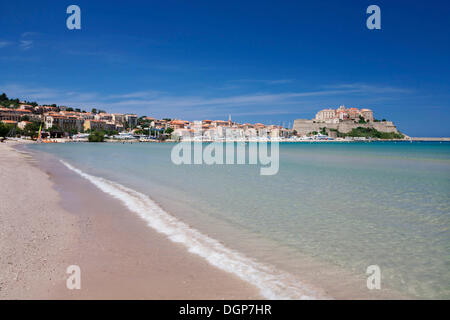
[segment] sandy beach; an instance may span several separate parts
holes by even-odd
[[[108,197],[86,181],[65,169],[60,165],[36,158],[14,147],[15,142],[0,143],[0,178],[4,186],[0,201],[0,299],[261,299],[256,288],[230,274],[215,268],[149,228],[117,200]],[[66,268],[71,265],[79,265],[81,270],[81,290],[66,289]]]

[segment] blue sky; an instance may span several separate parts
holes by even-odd
[[[207,119],[227,119],[230,113],[234,121],[289,125],[297,118],[312,118],[320,108],[340,106],[365,107],[373,109],[376,118],[393,120],[402,132],[414,136],[450,136],[450,40],[450,4],[446,1],[379,0],[301,1],[78,1],[16,1],[3,1],[0,5],[0,90],[12,97],[84,108],[97,107],[112,112],[134,112],[142,115],[190,120]],[[367,30],[365,9],[373,3],[381,7],[382,30]],[[67,30],[66,25],[66,9],[71,3],[81,7],[81,30]]]

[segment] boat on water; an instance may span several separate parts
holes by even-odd
[[[116,135],[113,135],[113,139],[123,140],[127,140],[136,139],[136,138],[133,134],[126,132],[122,132]]]

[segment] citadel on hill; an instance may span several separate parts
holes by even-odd
[[[324,109],[319,111],[316,115],[314,119],[298,119],[294,121],[293,129],[301,136],[310,134],[313,132],[326,132],[331,137],[335,137],[341,134],[345,135],[357,129],[361,130],[377,130],[378,132],[385,133],[400,134],[393,122],[384,120],[380,121],[375,119],[372,110],[368,109],[348,108],[341,106],[336,109]]]

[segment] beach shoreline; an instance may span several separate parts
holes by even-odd
[[[0,203],[0,299],[46,299],[51,298],[54,292],[65,285],[65,268],[70,264],[66,260],[70,253],[72,245],[77,242],[79,236],[77,219],[59,206],[59,196],[53,188],[48,175],[31,165],[32,157],[13,148],[17,143],[9,142],[0,144],[0,176],[4,186]]]
[[[1,177],[8,187],[3,197],[0,213],[1,224],[0,299],[262,299],[257,288],[231,274],[215,268],[202,259],[188,252],[180,245],[174,244],[162,235],[149,228],[134,214],[130,212],[117,200],[111,198],[83,179],[54,163],[45,163],[45,159],[23,152],[16,141],[0,145],[0,155],[2,160]],[[69,265],[79,265],[81,270],[81,290],[67,290],[66,285],[67,275],[66,270]]]
[[[10,299],[205,299],[263,299],[262,293],[253,281],[245,281],[233,272],[227,272],[210,263],[204,258],[192,253],[184,245],[170,241],[166,235],[159,233],[137,214],[125,206],[123,202],[101,190],[91,182],[71,170],[56,156],[46,152],[34,150],[16,142],[0,145],[1,155],[12,154],[17,162],[17,167],[26,171],[33,170],[40,173],[40,179],[45,179],[47,184],[40,183],[38,188],[46,201],[55,202],[49,215],[56,221],[71,223],[65,229],[61,226],[55,226],[67,231],[61,232],[64,245],[55,244],[65,249],[50,266],[58,276],[51,285],[44,279],[36,280],[37,284],[45,287],[45,295],[34,289],[28,289],[28,296],[19,296],[10,291],[6,290],[1,298]],[[346,271],[303,255],[302,259],[289,268],[280,267],[296,276],[301,284],[314,291],[313,297],[319,299],[404,299],[409,297],[390,290],[372,291],[365,289],[365,277],[357,277]],[[65,285],[68,275],[64,272],[69,265],[79,265],[82,273],[82,290],[68,290]],[[34,184],[20,180],[14,181],[10,179],[8,183],[15,184],[17,189],[25,183],[30,189]],[[46,254],[46,244],[42,242],[34,256],[38,257]],[[4,245],[19,251],[24,244],[10,242]],[[15,203],[15,211],[21,212],[20,206]],[[14,195],[10,195],[11,203],[16,202]],[[0,278],[7,276],[15,278],[9,274],[2,274]],[[27,270],[28,266],[23,262],[21,265]],[[36,202],[35,196],[28,200]],[[45,225],[51,230],[55,227]],[[53,200],[46,199],[51,195]],[[24,287],[30,286],[25,282]],[[74,236],[68,239],[69,234]]]

